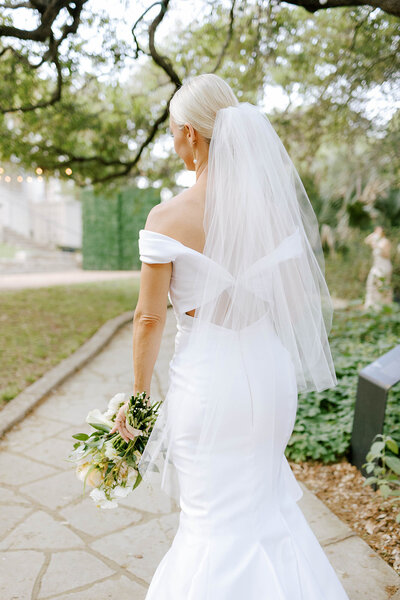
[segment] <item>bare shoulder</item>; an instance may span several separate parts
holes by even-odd
[[[150,230],[169,235],[166,230],[170,225],[171,217],[172,217],[174,201],[176,197],[170,199],[162,202],[152,207],[148,214],[144,228]]]
[[[169,236],[176,239],[182,243],[200,251],[204,244],[203,218],[204,212],[204,203],[194,189],[190,188],[169,199],[156,205],[149,211],[144,228],[159,233]]]

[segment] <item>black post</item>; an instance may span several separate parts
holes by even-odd
[[[351,462],[365,474],[362,468],[374,437],[383,432],[385,414],[388,392],[400,379],[400,344],[363,369],[359,375],[351,443]]]

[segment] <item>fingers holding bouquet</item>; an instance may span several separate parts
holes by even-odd
[[[134,439],[135,435],[127,430],[127,424],[126,418],[127,414],[127,411],[129,407],[129,401],[126,401],[120,408],[115,418],[114,426],[112,428],[109,433],[112,434],[118,431],[123,439],[128,443],[132,439]]]
[[[150,398],[145,391],[141,393],[135,394],[120,407],[115,417],[114,425],[108,434],[112,434],[118,431],[120,435],[124,440],[127,443],[139,436],[144,435],[142,419],[139,415],[142,409],[144,408],[151,411],[151,406],[148,400]]]

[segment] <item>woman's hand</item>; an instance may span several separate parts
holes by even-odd
[[[109,434],[111,434],[118,430],[122,438],[128,443],[132,438],[133,440],[135,436],[128,431],[126,427],[126,411],[129,405],[129,401],[126,401],[120,408],[116,416],[114,425]]]

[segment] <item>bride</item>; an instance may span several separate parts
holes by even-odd
[[[293,429],[299,392],[320,391],[338,384],[328,341],[333,309],[324,274],[324,263],[317,220],[298,173],[268,118],[249,102],[239,102],[229,85],[215,74],[203,74],[186,81],[171,99],[169,124],[176,152],[188,169],[196,172],[196,184],[177,196],[152,208],[138,237],[142,265],[140,291],[134,319],[134,393],[148,392],[166,318],[167,295],[172,303],[177,323],[174,354],[169,364],[169,387],[153,430],[138,467],[145,481],[158,482],[163,490],[180,504],[179,525],[172,543],[154,574],[145,600],[349,600],[327,558],[297,504],[302,492],[283,453]],[[128,441],[123,405],[114,425]]]

